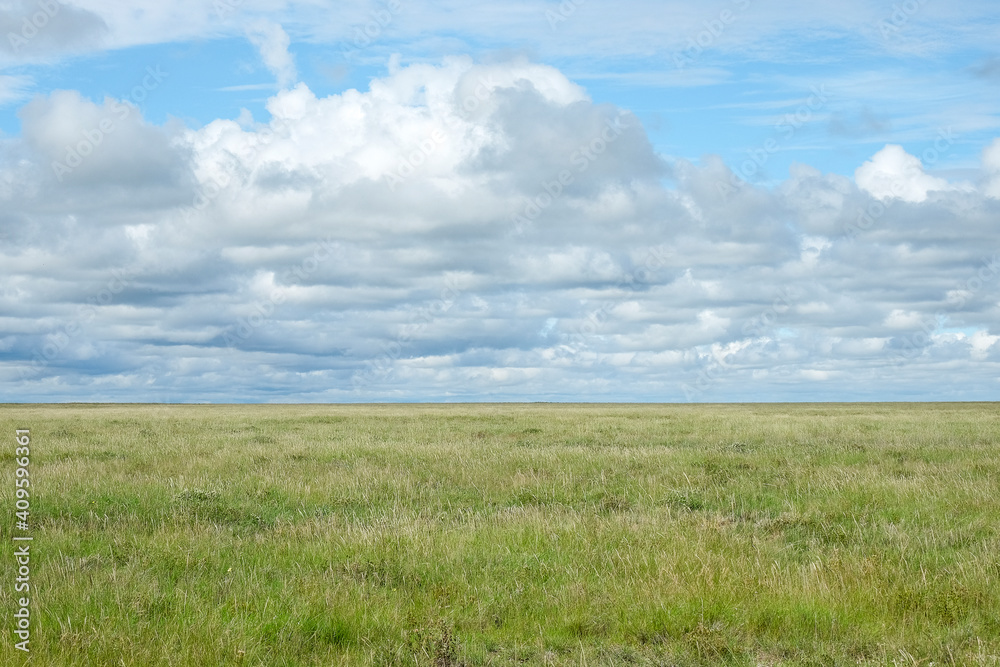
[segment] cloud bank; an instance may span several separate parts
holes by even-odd
[[[712,155],[695,162],[654,152],[642,123],[628,110],[594,102],[558,69],[518,59],[486,64],[463,58],[403,66],[397,61],[367,89],[320,97],[295,78],[282,28],[268,24],[255,33],[262,58],[285,88],[268,100],[266,120],[244,114],[193,129],[177,122],[152,125],[129,100],[90,101],[69,90],[36,97],[22,109],[23,134],[0,143],[0,368],[7,400],[625,400],[760,400],[996,397],[1000,353],[1000,273],[996,228],[1000,205],[1000,143],[986,146],[976,182],[954,182],[935,172],[929,158],[890,144],[858,167],[854,181],[798,164],[776,188],[748,184]]]

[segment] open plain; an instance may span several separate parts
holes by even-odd
[[[548,404],[374,405],[0,405],[0,423],[6,438],[0,502],[10,513],[0,525],[3,628],[0,665],[27,664],[12,634],[15,429],[31,430],[31,663],[38,665],[842,665],[991,665],[1000,662],[1000,415],[996,404],[867,404],[667,405]]]

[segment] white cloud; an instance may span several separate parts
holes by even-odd
[[[996,335],[990,335],[987,331],[978,330],[969,338],[969,342],[972,348],[971,358],[980,361],[985,361],[989,356],[989,352],[1000,340],[1000,336]]]
[[[908,153],[899,145],[888,144],[855,171],[855,181],[860,188],[875,197],[883,199],[897,198],[908,202],[924,202],[929,192],[954,189],[946,180],[926,173],[919,158]]]
[[[0,107],[22,100],[26,97],[28,91],[33,84],[32,78],[24,75],[4,75],[0,74]]]
[[[259,51],[264,64],[276,78],[279,87],[284,88],[295,82],[297,78],[296,68],[293,56],[289,53],[290,38],[283,28],[276,23],[264,20],[258,20],[250,23],[247,27],[247,35],[250,40]]]
[[[530,0],[514,0],[501,4],[463,0],[409,0],[390,24],[392,40],[382,33],[377,41],[403,40],[413,43],[437,42],[426,38],[446,30],[456,51],[470,51],[474,45],[507,46],[513,34],[550,56],[656,55],[657,60],[670,62],[671,67],[657,76],[671,75],[673,54],[706,30],[706,22],[717,20],[720,12],[680,0],[631,0],[613,5],[588,3],[553,25],[545,14],[560,8]],[[827,36],[831,31],[860,32],[874,50],[896,52],[904,45],[919,43],[922,52],[939,52],[955,41],[966,47],[993,48],[993,35],[989,30],[968,31],[966,22],[993,18],[990,3],[961,3],[923,7],[887,40],[877,27],[881,20],[890,18],[893,10],[860,0],[839,3],[789,7],[787,3],[752,3],[738,0],[728,4],[735,18],[718,38],[712,37],[712,49],[773,59],[789,57],[781,48],[791,34]],[[98,19],[105,28],[104,43],[110,49],[238,33],[245,22],[275,16],[299,39],[325,43],[350,42],[357,28],[373,20],[373,12],[384,7],[377,3],[344,0],[335,6],[313,0],[258,0],[254,2],[185,0],[162,3],[145,2],[138,11],[135,4],[113,0],[75,0],[72,6]],[[33,0],[20,0],[18,4],[36,11]]]
[[[885,326],[891,329],[904,330],[915,330],[920,328],[926,316],[917,311],[906,311],[896,308],[886,318],[884,322]]]
[[[683,400],[682,382],[695,387],[700,398],[804,399],[794,382],[820,379],[809,388],[831,398],[923,386],[928,397],[942,385],[921,380],[930,364],[950,362],[957,391],[981,397],[995,385],[1000,309],[995,297],[1000,265],[981,256],[996,245],[997,201],[928,175],[914,156],[886,148],[860,168],[857,183],[801,165],[776,189],[744,184],[727,198],[718,194],[732,174],[719,159],[668,164],[656,155],[638,118],[593,100],[557,69],[520,60],[484,64],[453,57],[438,65],[395,66],[368,89],[320,97],[304,83],[282,90],[268,100],[269,121],[218,119],[199,128],[152,125],[122,100],[91,101],[67,90],[36,98],[23,108],[24,137],[5,140],[0,153],[0,338],[5,349],[0,374],[15,381],[19,400],[63,397],[228,400],[291,397],[304,400],[560,397]],[[848,239],[843,229],[902,173],[904,206],[888,207],[859,234]],[[60,180],[51,167],[105,122],[115,122],[80,165]],[[929,335],[941,315],[974,333],[968,340]],[[993,146],[984,155],[984,170],[994,163]]]

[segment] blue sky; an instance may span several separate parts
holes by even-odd
[[[315,2],[231,0],[168,3],[13,0],[0,6],[0,400],[287,401],[541,400],[634,401],[837,400],[996,400],[1000,386],[1000,51],[996,46],[1000,14],[990,2],[848,2],[829,7],[751,0],[712,2]]]

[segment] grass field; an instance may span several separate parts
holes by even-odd
[[[0,425],[7,437],[0,497],[9,517],[0,524],[3,637],[0,665],[25,665],[25,653],[14,649],[14,430],[31,429],[32,665],[838,665],[842,664],[989,665],[1000,663],[1000,416],[997,404],[830,404],[681,406],[504,404],[500,405],[268,406],[0,406]]]

